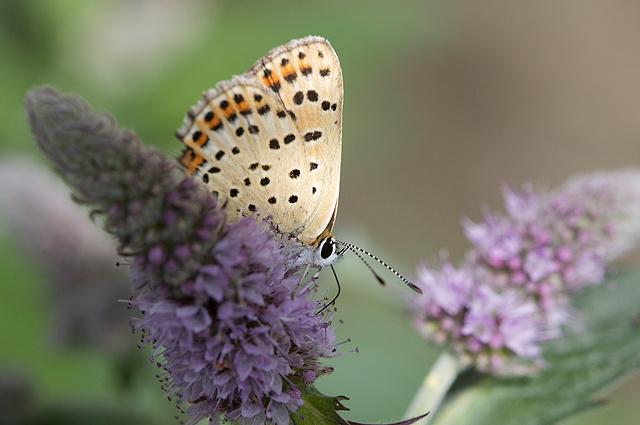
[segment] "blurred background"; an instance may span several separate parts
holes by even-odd
[[[370,249],[410,275],[418,261],[436,258],[444,247],[457,259],[467,248],[458,224],[462,216],[479,217],[482,205],[499,206],[499,184],[531,181],[543,187],[553,185],[578,172],[640,164],[640,3],[627,1],[570,0],[533,2],[498,0],[292,1],[48,0],[0,0],[0,423],[15,423],[22,414],[36,423],[114,423],[173,423],[174,406],[165,400],[150,365],[129,331],[127,305],[116,300],[129,298],[126,267],[117,267],[112,243],[90,225],[85,212],[69,201],[65,188],[49,175],[28,131],[21,101],[27,89],[43,83],[83,95],[98,110],[110,111],[124,127],[133,128],[144,141],[175,157],[181,148],[173,135],[188,107],[218,81],[243,72],[272,47],[311,33],[328,37],[340,57],[345,81],[344,127],[340,210],[336,235]],[[345,292],[339,303],[339,337],[353,340],[334,362],[336,373],[319,381],[323,392],[350,396],[348,418],[363,422],[399,420],[438,351],[422,342],[406,320],[401,285],[389,278],[391,288],[381,288],[357,260],[349,257],[337,267]],[[631,377],[606,395],[607,405],[567,420],[562,425],[636,424],[640,413],[640,379]],[[329,295],[335,290],[335,282],[326,274],[321,283]]]

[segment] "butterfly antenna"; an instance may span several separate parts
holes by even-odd
[[[331,301],[325,305],[324,305],[322,309],[315,313],[317,315],[321,314],[324,311],[331,306],[334,305],[339,296],[341,292],[341,286],[333,265],[330,265],[331,269],[336,281],[338,289],[337,293]]]
[[[361,254],[356,251],[352,250],[350,251],[357,256],[364,264],[370,271],[376,279],[380,285],[385,286],[386,286],[386,283],[382,278],[372,267],[364,258]]]
[[[421,294],[424,292],[395,269],[376,256],[361,248],[350,243],[335,240],[340,244],[344,245],[346,247],[355,254],[362,259],[357,251],[366,255],[373,259],[390,271],[411,289],[416,292]],[[372,268],[369,266],[370,270]]]

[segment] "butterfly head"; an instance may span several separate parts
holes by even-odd
[[[317,246],[313,252],[313,264],[322,267],[330,266],[336,262],[341,258],[344,251],[339,250],[337,245],[337,241],[330,236],[324,238],[319,242]]]

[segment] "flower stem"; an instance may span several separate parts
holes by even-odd
[[[449,389],[462,369],[460,362],[452,355],[448,351],[443,351],[425,377],[413,400],[405,414],[405,418],[412,418],[430,411],[430,414],[422,419],[412,425],[427,425],[432,419]]]

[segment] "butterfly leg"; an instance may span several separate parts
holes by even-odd
[[[333,306],[335,311],[335,304],[341,293],[341,286],[334,268],[331,264],[331,269],[336,281],[337,287],[338,289],[336,294],[331,301],[326,304],[317,312],[314,314],[318,315],[325,311],[328,308]],[[318,276],[321,270],[321,269],[320,267],[316,273]]]
[[[311,280],[315,280],[319,278],[320,272],[322,271],[322,267],[318,266],[316,271],[312,276]]]
[[[303,286],[305,278],[309,271],[311,265],[309,264],[307,264],[301,276],[298,286]]]

